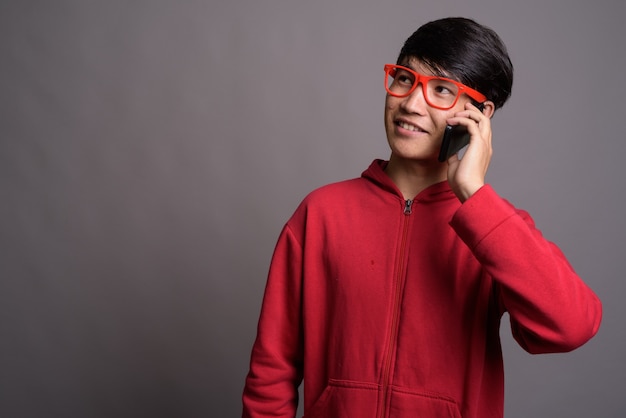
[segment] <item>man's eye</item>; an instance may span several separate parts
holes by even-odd
[[[458,90],[454,84],[445,82],[440,82],[434,85],[433,86],[433,90],[436,94],[441,95],[456,95],[457,90]]]
[[[396,80],[400,83],[405,84],[409,84],[409,85],[413,84],[413,78],[407,75],[402,74],[398,74],[396,78]]]

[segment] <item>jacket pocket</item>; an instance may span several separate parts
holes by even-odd
[[[330,379],[328,385],[324,390],[318,399],[309,410],[305,412],[304,418],[364,418],[375,417],[377,408],[379,391],[380,387],[378,384],[370,383]]]
[[[443,395],[432,393],[422,392],[396,387],[392,388],[390,403],[390,417],[416,417],[439,418],[462,418],[457,404],[452,398]]]

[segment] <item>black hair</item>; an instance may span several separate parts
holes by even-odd
[[[433,21],[422,26],[409,37],[402,48],[397,61],[398,64],[406,63],[406,59],[415,58],[439,75],[455,79],[460,82],[479,91],[494,103],[496,109],[501,108],[510,96],[513,80],[513,67],[505,45],[495,31],[470,19],[458,17],[452,17]]]

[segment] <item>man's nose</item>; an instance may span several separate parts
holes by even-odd
[[[424,93],[424,87],[422,83],[419,83],[416,89],[408,96],[405,99],[401,104],[401,106],[406,112],[411,113],[425,114],[428,105],[425,98]]]

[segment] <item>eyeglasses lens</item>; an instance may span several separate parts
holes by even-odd
[[[450,107],[454,104],[459,93],[459,89],[457,85],[447,80],[439,78],[427,78],[426,87],[423,91],[427,102],[432,105],[444,108]],[[416,78],[414,74],[400,67],[394,67],[388,71],[387,82],[387,90],[393,95],[404,97],[410,95],[415,88]],[[423,83],[422,78],[417,82]]]

